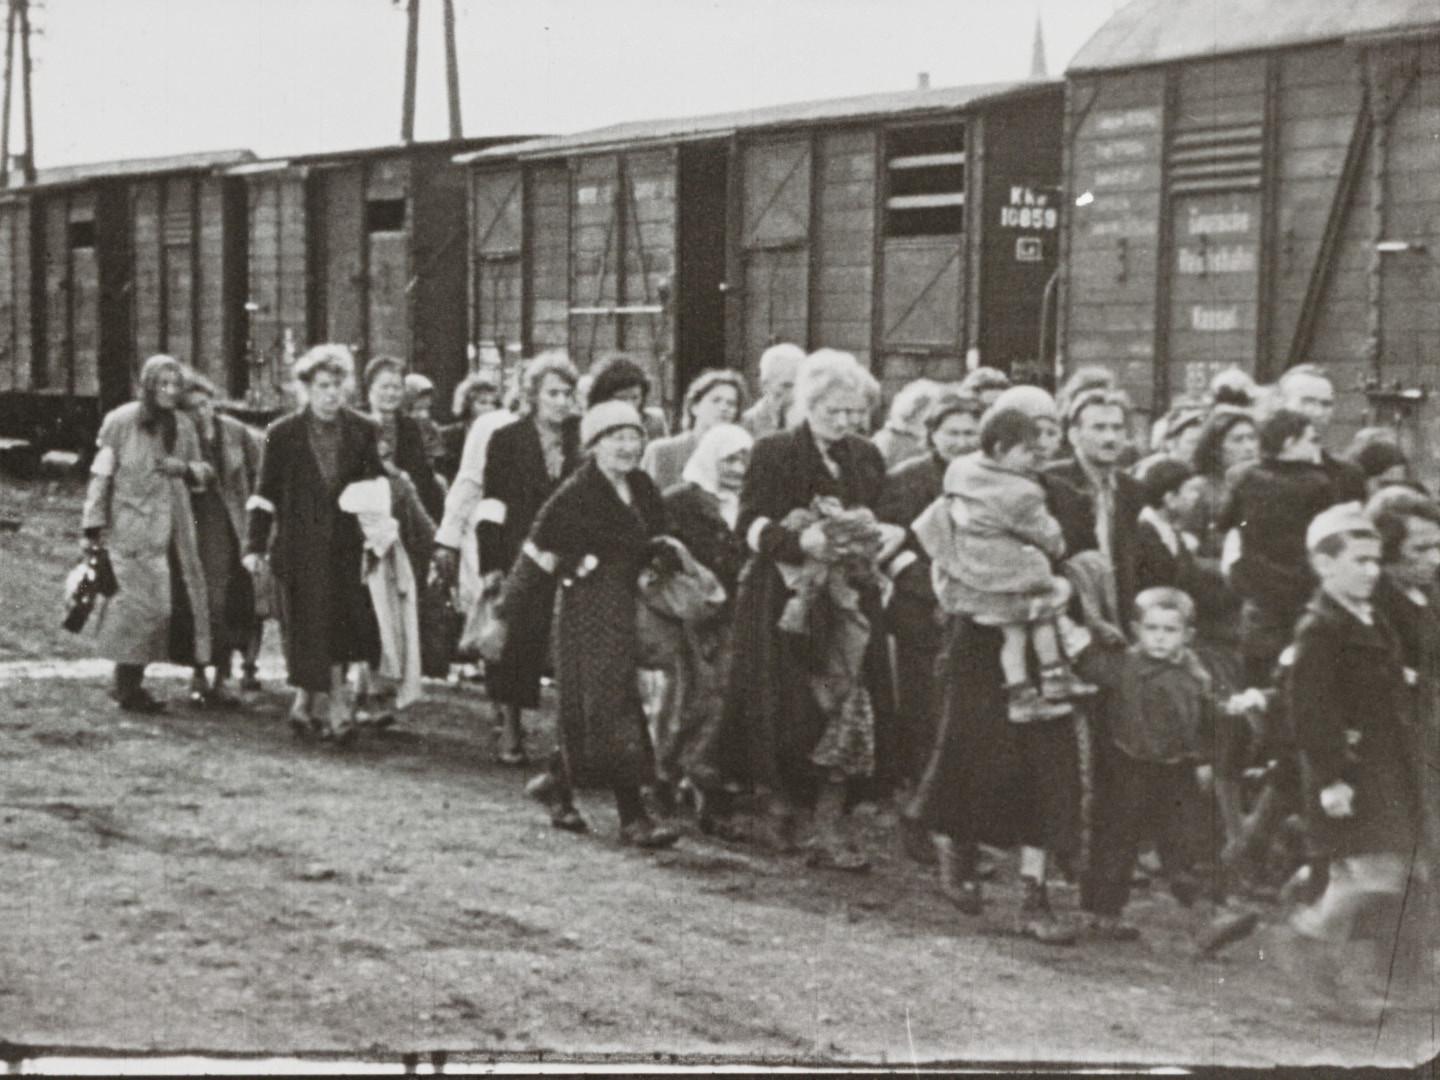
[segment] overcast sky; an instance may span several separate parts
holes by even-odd
[[[713,112],[786,102],[909,88],[923,70],[936,86],[1021,78],[1028,74],[1037,4],[1029,0],[456,0],[465,134],[470,135],[567,132],[635,119]],[[404,7],[387,0],[37,0],[34,81],[37,157],[40,167],[245,146],[265,156],[383,144],[398,141],[405,27]],[[1055,75],[1115,8],[1117,0],[1041,0],[1049,69]],[[442,138],[446,132],[440,0],[423,0],[417,138]],[[19,150],[18,123],[12,132],[12,147]]]

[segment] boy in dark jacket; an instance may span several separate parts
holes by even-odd
[[[1246,686],[1264,686],[1280,653],[1290,642],[1296,622],[1315,588],[1315,579],[1305,553],[1305,530],[1317,514],[1338,502],[1330,476],[1320,464],[1320,448],[1314,423],[1300,413],[1281,408],[1260,425],[1261,461],[1243,472],[1236,480],[1218,523],[1221,532],[1239,531],[1239,554],[1228,574],[1232,586],[1242,598],[1241,633]]]
[[[1376,967],[1390,957],[1416,843],[1417,800],[1401,722],[1408,680],[1394,632],[1371,602],[1380,576],[1381,537],[1356,504],[1343,504],[1320,514],[1307,530],[1307,545],[1320,585],[1297,629],[1293,666],[1287,688],[1289,714],[1300,753],[1306,814],[1313,840],[1328,857],[1327,883],[1320,899],[1293,915],[1292,968],[1322,991],[1332,1006],[1339,1002],[1341,948],[1356,932],[1363,916],[1368,935],[1377,937]],[[1370,1014],[1384,1001],[1364,993],[1343,1003],[1348,1014]]]
[[[1140,931],[1121,919],[1141,841],[1153,840],[1173,896],[1187,908],[1203,897],[1207,911],[1225,900],[1217,882],[1202,887],[1200,873],[1206,861],[1206,823],[1211,817],[1204,804],[1204,791],[1214,779],[1207,749],[1213,742],[1215,711],[1213,680],[1190,648],[1196,605],[1181,589],[1162,586],[1145,589],[1135,598],[1132,630],[1136,644],[1126,649],[1093,648],[1080,658],[1080,671],[1103,688],[1097,716],[1094,839],[1089,866],[1081,882],[1081,906],[1089,914],[1089,936],[1105,940],[1134,940]],[[1253,912],[1226,912],[1210,921],[1200,936],[1200,951],[1211,952],[1250,933],[1257,920]]]

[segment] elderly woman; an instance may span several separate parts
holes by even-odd
[[[120,591],[110,600],[100,627],[99,645],[104,655],[115,662],[114,696],[122,710],[147,713],[162,712],[165,706],[142,686],[146,665],[164,661],[192,665],[207,663],[210,656],[210,619],[207,590],[190,503],[190,491],[206,487],[214,472],[203,460],[192,420],[177,410],[183,388],[183,367],[172,357],[161,355],[147,359],[140,376],[140,400],[122,405],[104,416],[81,522],[88,548],[108,548]]]
[[[928,556],[910,533],[904,550],[895,558],[890,569],[895,578],[895,590],[887,610],[887,627],[895,642],[897,709],[896,767],[902,779],[912,785],[917,784],[929,759],[935,728],[934,664],[940,645],[940,630]],[[924,420],[929,451],[892,469],[876,514],[881,520],[907,529],[942,494],[945,472],[951,461],[978,448],[980,417],[983,409],[979,400],[951,392],[936,398]]]
[[[692,383],[685,397],[682,422],[685,430],[678,435],[654,440],[647,445],[642,466],[663,493],[681,482],[683,472],[703,435],[718,424],[733,424],[739,415],[743,401],[743,384],[739,374],[728,369],[703,372]]]
[[[850,354],[824,349],[808,357],[798,373],[795,396],[804,419],[795,428],[763,438],[755,446],[736,521],[755,555],[741,582],[735,602],[735,657],[727,690],[719,772],[754,789],[768,801],[775,841],[789,845],[796,808],[814,808],[816,829],[815,860],[840,869],[864,869],[868,862],[843,837],[847,782],[869,779],[875,767],[875,731],[889,722],[892,692],[875,560],[892,554],[905,535],[894,526],[873,526],[881,550],[846,550],[839,532],[829,527],[841,516],[855,528],[878,503],[885,485],[885,463],[876,447],[860,434],[879,391],[874,379]],[[828,571],[826,590],[819,597],[801,592],[815,567]],[[780,629],[782,617],[809,609],[800,632]]]
[[[502,616],[508,624],[521,622],[523,608],[536,605],[548,618],[554,583],[558,580],[557,654],[559,747],[548,772],[531,781],[526,790],[551,805],[553,826],[582,833],[588,828],[572,802],[574,787],[607,786],[615,796],[623,843],[652,848],[673,845],[677,834],[649,818],[640,792],[654,780],[654,761],[637,678],[639,657],[636,626],[640,573],[657,557],[653,540],[665,531],[665,508],[658,488],[638,466],[644,445],[643,418],[630,404],[612,400],[588,409],[579,429],[588,458],[543,506],[507,585]]]
[[[925,418],[933,402],[942,390],[941,385],[929,379],[913,380],[898,391],[892,401],[885,424],[871,439],[884,457],[887,469],[892,469],[911,458],[925,455],[928,448],[925,425]]]
[[[215,473],[216,482],[191,496],[199,553],[205,576],[210,619],[211,655],[214,666],[213,682],[207,681],[204,665],[196,664],[191,685],[191,703],[234,707],[239,702],[224,689],[235,652],[248,657],[259,630],[252,579],[242,566],[247,501],[258,483],[263,442],[258,433],[235,418],[216,412],[213,405],[219,394],[211,381],[195,371],[186,371],[182,406],[195,423],[202,458]]]
[[[573,391],[578,377],[575,368],[562,353],[546,353],[528,363],[521,378],[522,418],[495,431],[486,450],[482,482],[484,497],[478,529],[481,575],[492,580],[511,571],[541,507],[580,462],[578,425],[573,413]],[[547,667],[552,613],[543,601],[526,606],[510,623],[503,650],[495,663],[487,665],[486,680],[489,697],[501,711],[503,730],[499,760],[508,765],[526,764],[522,710],[538,708],[541,678]],[[549,602],[553,607],[553,584]]]
[[[730,655],[730,621],[738,580],[751,553],[739,528],[740,496],[748,470],[754,439],[744,428],[731,422],[712,426],[701,438],[683,473],[683,482],[664,493],[670,534],[681,541],[702,565],[712,571],[725,589],[727,604],[714,621],[684,631],[679,671],[671,671],[657,742],[658,771],[663,793],[683,778],[701,795],[701,828],[713,826],[713,798],[719,788],[704,766],[710,742],[716,735]]]
[[[363,533],[355,516],[340,510],[339,495],[350,483],[386,476],[374,423],[343,404],[355,368],[348,348],[324,344],[310,349],[295,365],[294,375],[307,403],[273,423],[266,432],[259,484],[251,499],[245,562],[256,573],[267,559],[276,585],[289,682],[297,691],[289,718],[297,737],[316,730],[344,741],[353,733],[353,703],[347,700],[345,678],[350,662],[379,663],[381,649],[379,631],[370,594],[362,580]]]

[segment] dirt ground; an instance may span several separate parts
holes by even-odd
[[[77,556],[79,487],[75,480],[0,483],[0,515],[24,519],[19,531],[0,534],[0,1042],[44,1047],[396,1054],[447,1048],[453,1055],[649,1053],[805,1061],[1027,1060],[1224,1064],[1418,1062],[1436,1055],[1434,1016],[1398,1013],[1370,1026],[1317,1020],[1274,961],[1275,913],[1256,936],[1211,962],[1191,959],[1189,917],[1159,890],[1134,904],[1142,942],[1049,948],[1007,933],[1018,895],[1013,865],[1003,865],[982,919],[964,918],[935,894],[927,870],[900,857],[883,816],[869,818],[876,868],[863,877],[806,869],[802,862],[687,835],[673,852],[641,853],[618,846],[613,808],[598,794],[581,802],[595,830],[588,838],[555,832],[522,791],[523,775],[495,764],[487,703],[479,690],[437,684],[393,731],[367,734],[354,750],[295,744],[284,721],[284,696],[277,680],[243,714],[205,713],[179,706],[154,719],[118,714],[97,667],[59,664],[43,672],[16,662],[91,657],[91,643],[58,628],[60,581]],[[1058,888],[1057,905],[1074,913],[1074,890]],[[181,682],[157,684],[178,697]]]

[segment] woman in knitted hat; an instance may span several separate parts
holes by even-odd
[[[589,408],[579,425],[586,461],[542,507],[506,587],[502,616],[508,624],[537,597],[544,608],[553,581],[559,584],[556,649],[559,704],[557,723],[559,746],[547,772],[531,781],[526,791],[550,805],[553,826],[581,833],[589,828],[572,801],[574,787],[606,786],[614,793],[624,842],[645,848],[671,845],[678,834],[649,818],[640,790],[654,781],[654,758],[636,676],[639,664],[636,624],[640,573],[658,557],[652,540],[665,531],[665,507],[656,485],[639,467],[645,443],[643,418],[626,401],[610,400]]]

